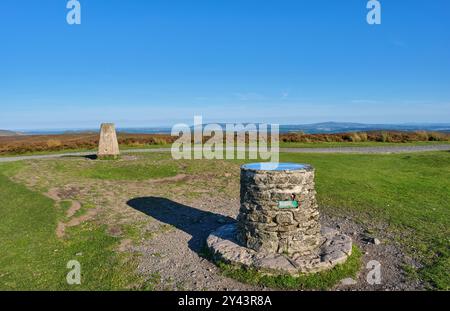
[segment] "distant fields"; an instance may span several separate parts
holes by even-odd
[[[155,273],[144,278],[135,273],[137,262],[133,253],[117,252],[122,241],[130,239],[138,246],[147,239],[158,239],[167,229],[158,227],[153,231],[149,231],[146,218],[129,215],[129,208],[123,203],[137,196],[143,191],[161,197],[203,201],[211,197],[227,200],[239,198],[239,167],[243,161],[219,161],[213,160],[173,161],[168,153],[136,154],[133,158],[116,161],[93,161],[81,157],[0,164],[0,285],[0,289],[73,289],[65,283],[66,261],[79,258],[84,268],[83,285],[74,289],[151,289],[158,283]],[[399,243],[407,253],[422,264],[423,268],[404,267],[406,273],[426,281],[430,288],[450,290],[450,177],[450,152],[432,152],[428,153],[386,155],[310,154],[281,154],[281,160],[315,165],[318,199],[322,213],[350,218],[373,231],[376,236],[379,229],[389,233],[395,243]],[[55,235],[57,222],[65,219],[66,202],[58,204],[42,194],[55,187],[70,187],[83,207],[78,213],[82,215],[93,207],[100,211],[96,217],[68,230],[65,238],[59,240]],[[172,176],[180,176],[171,181]],[[151,183],[152,179],[161,183]]]

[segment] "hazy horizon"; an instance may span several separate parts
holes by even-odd
[[[323,124],[349,125],[352,124],[366,126],[407,126],[435,126],[450,127],[450,122],[437,123],[421,122],[395,123],[373,123],[351,122],[324,121],[324,122],[311,123],[285,124],[279,124],[280,127],[313,126]],[[29,133],[36,132],[64,132],[95,131],[99,131],[101,123],[96,126],[86,127],[59,127],[37,128],[0,128],[0,130]],[[167,124],[144,126],[124,126],[120,124],[115,124],[117,130],[149,130],[147,131],[156,130],[164,130],[164,132],[171,129],[176,124],[182,123],[193,127],[193,121],[189,122],[174,122],[171,124]],[[253,122],[203,122],[204,125],[214,123],[222,125],[230,123],[235,124],[239,123],[244,124],[251,123]]]
[[[189,126],[193,125],[193,118],[191,119],[175,120],[171,122],[155,123],[149,122],[136,124],[129,122],[111,122],[109,119],[92,125],[81,126],[61,126],[53,125],[38,127],[12,127],[8,128],[4,127],[0,127],[0,130],[19,131],[42,131],[65,130],[69,131],[88,130],[99,129],[102,123],[115,123],[116,128],[137,129],[167,128],[171,128],[175,125],[180,123],[189,125]],[[251,123],[260,124],[264,123],[273,124],[278,124],[281,126],[299,126],[312,125],[324,123],[334,123],[343,124],[348,123],[368,125],[428,125],[445,126],[450,125],[450,121],[446,122],[376,122],[372,123],[353,121],[331,121],[329,120],[317,122],[297,123],[282,123],[270,122],[232,121],[206,120],[203,124],[208,124],[212,123],[219,124],[244,124]]]

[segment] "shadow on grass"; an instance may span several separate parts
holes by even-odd
[[[198,209],[193,207],[181,204],[165,198],[157,197],[142,197],[129,200],[127,204],[133,208],[164,223],[171,225],[187,233],[192,237],[188,243],[189,248],[199,254],[203,254],[205,241],[210,233],[219,227],[227,223],[231,223],[235,221],[233,218]]]
[[[92,160],[97,160],[98,158],[99,157],[95,154],[91,154],[87,155],[65,155],[60,158],[82,158]]]
[[[84,158],[92,160],[97,160],[98,158],[99,157],[95,154],[93,154],[89,155],[83,156]]]

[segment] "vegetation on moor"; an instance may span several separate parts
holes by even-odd
[[[301,132],[285,133],[280,135],[281,146],[304,147],[314,147],[314,145],[325,146],[333,146],[334,143],[348,143],[353,146],[362,146],[383,143],[450,142],[450,133],[418,131],[416,132],[399,132],[385,131],[379,132],[375,131],[373,132],[343,133],[339,134],[305,134]],[[64,151],[65,150],[92,150],[98,147],[99,135],[96,133],[81,133],[79,134],[47,135],[15,136],[0,136],[0,155],[11,154],[21,154],[33,152]],[[121,147],[136,148],[141,148],[163,146],[167,146],[173,143],[177,138],[166,134],[132,134],[118,133],[118,139]]]

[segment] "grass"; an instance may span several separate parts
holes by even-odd
[[[344,264],[337,265],[331,270],[308,275],[306,274],[301,274],[297,276],[285,275],[272,276],[270,275],[265,275],[255,270],[242,267],[238,267],[220,262],[219,261],[218,265],[224,275],[235,279],[241,282],[253,285],[258,285],[276,289],[295,290],[303,290],[312,289],[327,290],[339,283],[340,280],[350,277],[354,278],[357,274],[361,267],[361,260],[362,254],[358,247],[354,246],[352,254]]]
[[[157,165],[151,163],[145,164],[136,164],[123,161],[119,162],[113,161],[94,161],[89,165],[81,167],[77,167],[77,161],[66,161],[57,163],[57,171],[70,175],[73,175],[85,178],[104,180],[133,180],[140,181],[150,179],[169,177],[177,175],[178,171],[178,166],[173,163]]]
[[[175,176],[177,173],[176,167],[168,165],[167,166],[151,167],[147,167],[139,165],[132,165],[120,167],[112,167],[109,165],[98,165],[94,168],[85,170],[80,172],[80,175],[87,178],[101,179],[116,180],[143,180],[155,178],[159,178]]]
[[[418,258],[425,266],[416,272],[435,288],[446,290],[450,289],[450,239],[450,152],[434,152],[403,155],[354,155],[334,154],[330,155],[304,154],[282,154],[281,159],[287,161],[310,163],[316,168],[316,182],[319,204],[324,211],[330,214],[347,215],[360,222],[376,228],[376,222],[387,224],[389,231],[395,233],[401,243],[413,257]]]
[[[131,257],[116,253],[114,249],[119,243],[118,239],[105,234],[105,228],[88,223],[68,230],[68,239],[56,239],[55,230],[59,214],[55,206],[54,201],[38,193],[31,191],[24,186],[13,182],[7,177],[21,168],[19,163],[0,165],[0,247],[2,251],[0,255],[0,290],[104,290],[132,288],[139,280],[135,273],[135,264]],[[67,262],[74,259],[79,261],[81,265],[81,285],[68,285],[66,281],[66,275],[69,271],[66,267]]]

